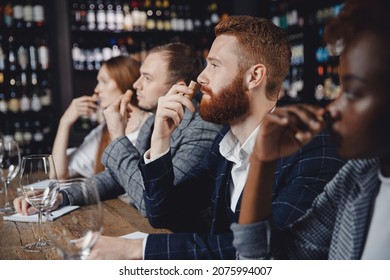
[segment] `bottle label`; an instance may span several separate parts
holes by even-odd
[[[51,105],[52,101],[51,96],[51,90],[48,88],[45,89],[45,94],[40,98],[42,106],[43,106],[47,107]]]
[[[4,22],[7,27],[11,27],[13,23],[13,8],[11,2],[4,7]]]
[[[36,54],[36,50],[34,46],[30,46],[29,49],[30,62],[30,66],[32,70],[36,70],[37,68]]]
[[[21,5],[15,5],[13,8],[13,15],[14,19],[19,20],[23,19],[23,6]]]
[[[93,10],[89,10],[87,14],[88,29],[91,30],[95,30],[96,28],[96,18],[95,14]]]
[[[35,142],[39,142],[43,141],[44,137],[41,131],[36,131],[38,132],[34,133],[34,140]]]
[[[104,30],[106,26],[106,16],[104,11],[102,10],[98,10],[97,14],[97,18],[98,28],[100,30]]]
[[[24,131],[23,136],[23,138],[24,142],[29,143],[32,139],[32,133],[29,131]],[[29,129],[28,127],[27,129]]]
[[[22,70],[26,70],[28,63],[28,58],[27,49],[25,47],[21,46],[20,46],[17,52],[18,60],[18,62]]]
[[[12,112],[17,113],[19,110],[20,102],[19,104],[19,99],[15,98],[11,98],[8,102],[8,110]]]
[[[31,108],[33,111],[38,112],[42,109],[42,106],[40,98],[35,94],[34,93],[31,103]]]
[[[33,20],[33,9],[31,5],[26,5],[25,7],[24,5],[23,12],[23,17],[25,22],[32,22]]]
[[[41,65],[42,69],[47,70],[49,66],[49,49],[45,46],[40,46],[38,49],[38,55],[39,61]]]
[[[23,135],[21,131],[15,131],[14,138],[18,143],[20,145],[22,142],[23,144]]]
[[[8,109],[7,102],[4,100],[0,100],[0,112],[5,113],[7,113]]]
[[[44,22],[45,18],[44,13],[44,7],[41,5],[35,5],[33,8],[33,18],[34,22]]]
[[[30,109],[30,99],[25,95],[23,95],[20,101],[20,110],[23,112],[29,111]]]

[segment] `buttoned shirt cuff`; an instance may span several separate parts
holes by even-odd
[[[146,151],[143,157],[144,159],[145,164],[151,163],[152,162],[162,157],[167,154],[170,150],[170,149],[169,147],[166,151],[158,155],[153,158],[150,158],[150,149]]]
[[[145,258],[145,255],[146,245],[149,234],[143,239],[142,250],[142,260],[146,259]]]
[[[234,234],[233,246],[237,249],[237,259],[266,259],[270,258],[271,242],[271,227],[270,220],[265,220],[258,223],[250,224],[241,224],[233,223],[230,227]]]

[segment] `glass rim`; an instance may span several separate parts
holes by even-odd
[[[26,155],[21,158],[23,159],[32,159],[52,157],[52,155],[50,154],[33,154],[29,155]]]

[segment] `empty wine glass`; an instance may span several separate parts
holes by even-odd
[[[60,255],[65,259],[85,259],[89,254],[91,249],[98,239],[102,231],[103,217],[103,210],[99,195],[95,183],[90,179],[82,178],[60,181],[61,189],[71,189],[72,194],[80,205],[86,205],[76,211],[44,224],[45,230],[51,240],[57,248]]]
[[[38,252],[54,248],[54,247],[51,241],[46,239],[43,235],[42,228],[42,214],[53,206],[56,201],[57,195],[59,191],[59,185],[52,156],[47,154],[43,154],[39,155],[34,155],[24,156],[22,160],[20,178],[20,184],[22,191],[24,197],[30,205],[37,209],[38,213],[38,241],[24,246],[24,249],[29,252]]]
[[[12,140],[11,141],[7,140],[1,141],[0,139],[0,171],[1,179],[4,183],[4,188],[5,200],[4,206],[0,208],[0,213],[5,214],[11,214],[15,212],[14,207],[9,203],[8,198],[8,187],[10,183],[16,176],[19,171],[20,167],[20,154],[19,147],[17,142]]]

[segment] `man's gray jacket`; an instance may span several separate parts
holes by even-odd
[[[114,198],[124,193],[128,194],[130,198],[130,203],[140,211],[142,215],[146,216],[143,194],[144,189],[143,184],[143,180],[138,165],[140,159],[146,151],[150,148],[150,144],[154,121],[154,116],[151,116],[141,128],[135,147],[126,136],[120,137],[111,142],[104,152],[101,160],[106,170],[94,176],[93,179],[97,185],[101,200]],[[170,146],[170,151],[172,158],[175,177],[175,185],[179,183],[187,174],[197,166],[205,154],[209,152],[212,144],[221,127],[211,123],[203,121],[199,115],[198,110],[194,113],[187,109],[184,118],[171,137]],[[78,195],[70,190],[64,190],[71,205],[82,205]]]

